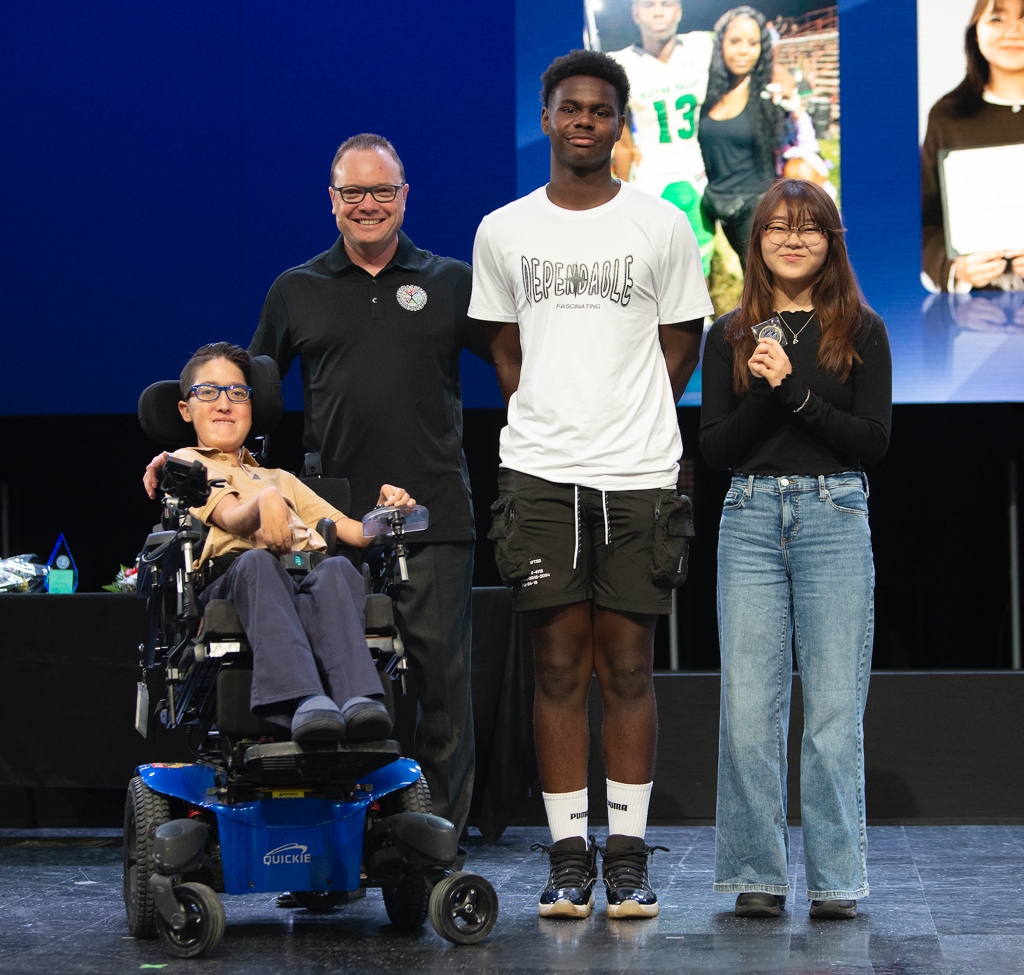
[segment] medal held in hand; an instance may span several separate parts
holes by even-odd
[[[783,323],[781,319],[778,315],[774,315],[766,321],[751,326],[751,330],[756,341],[759,342],[765,339],[773,339],[783,346],[788,344]]]

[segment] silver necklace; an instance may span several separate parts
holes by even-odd
[[[792,336],[794,345],[798,344],[799,340],[799,336],[807,327],[816,316],[816,310],[812,310],[811,314],[802,326],[795,332],[789,324],[785,320],[781,311],[778,316]]]

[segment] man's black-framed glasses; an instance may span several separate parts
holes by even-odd
[[[801,244],[812,247],[820,243],[826,233],[817,224],[805,224],[799,227],[791,227],[780,222],[773,222],[764,226],[763,231],[770,242],[776,245],[782,245],[788,242],[792,235],[796,234]]]
[[[398,193],[404,184],[379,184],[369,187],[354,185],[334,186],[330,188],[340,196],[343,201],[348,204],[357,204],[363,201],[367,193],[371,194],[374,200],[379,203],[388,203],[394,201]]]
[[[244,403],[250,399],[253,387],[240,384],[223,385],[209,384],[195,384],[190,387],[190,394],[195,396],[200,402],[215,402],[220,396],[222,392],[226,394],[228,401],[232,403]]]

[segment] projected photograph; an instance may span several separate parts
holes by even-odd
[[[933,33],[930,25],[923,25],[919,37],[919,114],[922,124],[922,268],[925,286],[934,291],[961,292],[986,289],[1024,291],[1024,184],[1019,178],[1024,169],[1024,28],[1020,0],[929,0],[926,19],[941,18],[947,29]],[[950,42],[959,44],[946,57],[937,57]]]
[[[641,189],[665,198],[686,212],[698,241],[717,314],[730,310],[738,301],[752,214],[767,184],[779,175],[815,181],[838,200],[840,189],[839,148],[839,42],[837,8],[813,2],[778,2],[739,6],[700,0],[584,0],[585,42],[591,48],[607,52],[624,66],[632,83],[626,129],[614,155],[614,171]]]
[[[919,0],[918,9],[919,138],[921,143],[922,233],[921,282],[930,294],[921,311],[937,399],[1019,399],[1024,358],[1024,182],[1020,178],[1024,165],[1024,2],[1017,0]]]

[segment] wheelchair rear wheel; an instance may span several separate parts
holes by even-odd
[[[498,898],[491,884],[482,876],[469,872],[455,872],[446,877],[434,887],[429,900],[429,913],[431,924],[439,935],[456,944],[474,944],[484,939],[492,931],[498,915]]]
[[[174,895],[186,914],[186,923],[180,931],[175,931],[161,915],[157,915],[156,924],[161,942],[170,953],[180,958],[194,958],[205,954],[218,944],[225,932],[226,922],[224,906],[217,894],[205,884],[189,882],[177,885],[174,889]]]
[[[139,938],[153,938],[156,934],[156,909],[149,880],[154,871],[153,858],[154,833],[157,827],[171,819],[168,801],[165,797],[149,789],[137,775],[129,783],[125,807],[123,853],[123,896],[130,935]]]
[[[381,888],[388,918],[398,929],[414,929],[422,926],[428,915],[430,893],[421,867],[407,866],[399,883],[395,886]],[[425,779],[421,774],[417,781],[408,787],[383,797],[380,801],[381,813],[386,816],[397,813],[412,812],[428,813],[433,811],[428,787]]]

